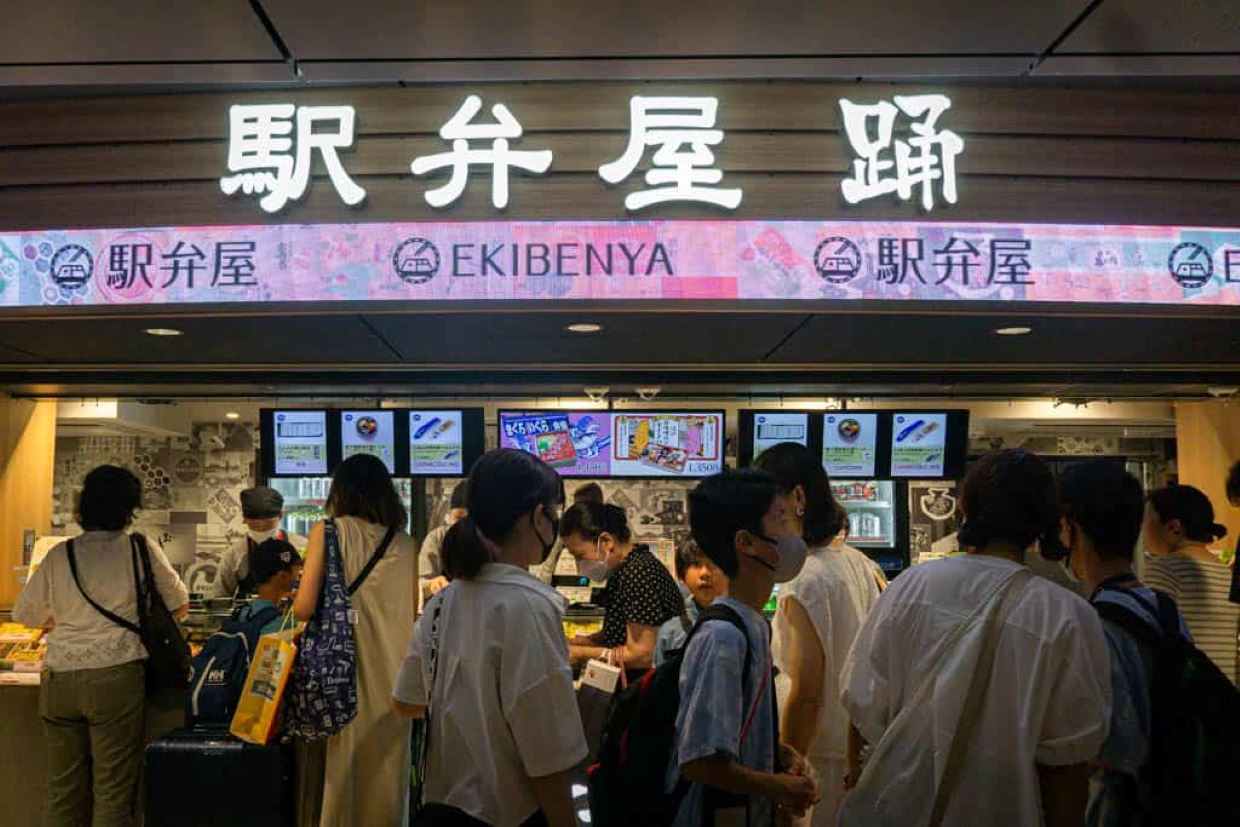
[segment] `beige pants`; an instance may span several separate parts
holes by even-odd
[[[144,697],[144,670],[141,660],[114,667],[45,673],[40,695],[40,711],[47,739],[48,771],[47,827],[130,827],[134,822],[134,807],[143,751]]]

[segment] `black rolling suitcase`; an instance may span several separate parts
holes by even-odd
[[[220,827],[224,825],[264,825],[268,827],[293,826],[295,820],[293,748],[289,744],[255,745],[241,741],[224,730],[182,729],[165,734],[147,746],[145,754],[145,827]]]

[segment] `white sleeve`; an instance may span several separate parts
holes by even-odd
[[[28,580],[13,607],[12,612],[13,619],[29,627],[40,627],[46,625],[49,620],[53,620],[51,601],[51,584],[50,571],[53,561],[64,554],[59,546],[46,555],[42,563]]]
[[[216,577],[213,586],[213,592],[215,597],[232,598],[238,589],[238,575],[237,570],[239,562],[236,545],[226,549],[218,560]]]
[[[421,618],[415,625],[406,656],[400,667],[392,693],[393,698],[405,704],[426,707],[429,703],[428,678],[423,667],[428,657],[429,624],[433,613],[428,611],[423,614]]]
[[[155,587],[168,609],[173,612],[189,603],[189,592],[176,571],[170,564],[159,543],[147,538],[147,542]]]
[[[539,778],[572,768],[586,757],[588,750],[580,718],[568,655],[567,643],[558,614],[548,605],[531,607],[530,618],[532,622],[513,629],[501,652],[500,677],[500,701],[525,771],[530,777]]]
[[[442,544],[447,532],[441,528],[436,528],[429,532],[422,543],[417,557],[418,561],[418,573],[420,580],[427,581],[443,575],[442,550]]]
[[[889,614],[886,608],[892,603],[890,589],[878,599],[862,626],[843,664],[840,676],[841,704],[850,716],[852,723],[869,743],[876,744],[890,723],[890,682],[889,667],[891,663],[892,634]]]
[[[1108,733],[1111,713],[1111,668],[1105,636],[1096,611],[1082,600],[1073,600],[1074,615],[1065,626],[1064,631],[1051,645],[1058,649],[1049,660],[1057,669],[1035,753],[1035,761],[1040,764],[1058,766],[1088,762],[1098,756]]]

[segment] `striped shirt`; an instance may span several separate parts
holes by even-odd
[[[1197,645],[1234,683],[1238,683],[1237,664],[1237,636],[1240,629],[1240,606],[1229,602],[1231,572],[1227,564],[1201,561],[1176,553],[1148,561],[1141,579],[1148,587],[1169,594],[1178,605]]]

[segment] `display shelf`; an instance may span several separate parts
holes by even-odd
[[[887,510],[892,508],[892,504],[888,502],[884,501],[854,500],[836,499],[839,504],[845,506],[856,506]]]

